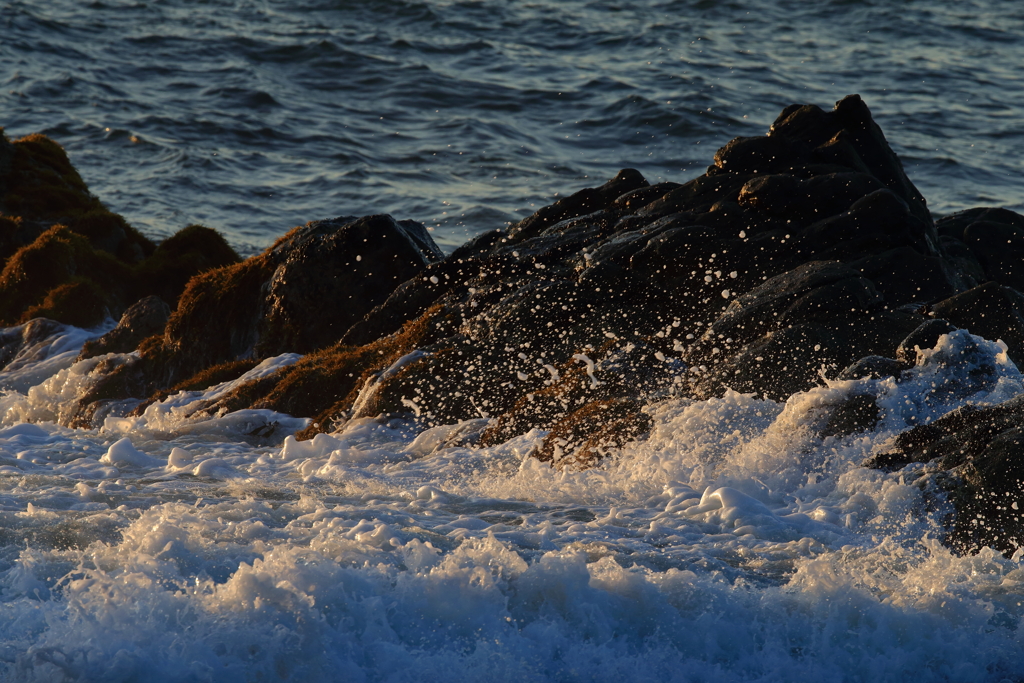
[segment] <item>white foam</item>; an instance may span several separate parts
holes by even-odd
[[[421,430],[415,420],[354,418],[336,432],[297,442],[289,431],[307,422],[256,410],[209,416],[201,409],[230,386],[177,395],[133,418],[108,419],[103,430],[70,430],[51,419],[0,429],[0,513],[8,542],[0,556],[0,680],[432,680],[741,681],[838,680],[994,681],[1024,677],[1024,552],[1008,560],[991,551],[958,558],[938,542],[949,504],[924,484],[922,464],[891,474],[858,466],[900,431],[968,403],[991,404],[1022,392],[1021,377],[1000,346],[956,332],[943,338],[903,379],[827,382],[782,404],[732,392],[706,402],[673,398],[651,405],[652,432],[590,471],[561,473],[529,456],[546,434],[535,430],[489,449],[463,445],[487,419]],[[839,437],[817,435],[836,404],[863,392],[876,397],[881,421],[870,431]],[[6,403],[36,415],[60,415],[64,389],[91,372],[77,363]],[[279,431],[262,439],[251,433],[277,421]],[[255,371],[270,372],[295,359],[282,357]]]

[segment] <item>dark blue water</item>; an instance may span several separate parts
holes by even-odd
[[[936,215],[984,203],[1024,209],[1024,94],[1019,73],[1024,60],[1024,3],[1008,0],[877,0],[715,2],[708,0],[630,3],[601,0],[466,1],[368,0],[103,0],[0,1],[0,123],[12,137],[42,130],[62,143],[94,192],[136,226],[159,238],[195,221],[223,231],[246,254],[258,249],[292,226],[325,216],[385,212],[426,222],[449,250],[473,234],[519,218],[560,194],[600,182],[622,167],[638,167],[650,180],[685,180],[702,172],[717,147],[736,135],[762,134],[783,106],[796,101],[830,105],[848,92],[862,94]]]

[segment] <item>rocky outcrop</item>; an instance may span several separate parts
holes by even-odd
[[[581,440],[567,437],[593,402],[630,412],[629,424],[643,424],[637,405],[673,394],[711,398],[731,388],[780,400],[820,382],[822,373],[899,370],[901,341],[934,316],[983,334],[1002,336],[1015,355],[1024,345],[1012,320],[973,313],[976,298],[994,311],[1018,310],[1008,287],[992,282],[969,241],[954,256],[946,249],[955,220],[943,221],[940,235],[925,205],[860,98],[851,95],[829,112],[810,105],[787,108],[764,137],[736,139],[721,149],[706,174],[685,184],[652,185],[628,168],[602,186],[578,191],[507,229],[486,232],[442,259],[424,229],[383,216],[315,222],[288,235],[262,255],[194,278],[161,337],[141,345],[139,361],[123,366],[87,398],[93,401],[150,396],[217,365],[289,351],[310,352],[317,362],[303,362],[223,398],[210,411],[258,405],[313,418],[320,431],[346,417],[404,413],[429,425],[490,417],[481,441],[488,444],[536,428],[549,429],[571,445]],[[987,221],[1013,227],[1013,216],[1001,211],[961,216],[962,229]],[[870,410],[861,405],[830,428],[836,433],[863,423]],[[566,455],[556,460],[578,466],[595,462],[595,457]],[[317,368],[328,369],[339,388],[327,391]]]
[[[88,190],[61,147],[43,135],[31,135],[12,142],[0,133],[0,264],[0,324],[12,325],[43,316],[81,327],[96,327],[109,318],[117,318],[132,304],[147,295],[157,295],[173,305],[189,280],[200,272],[240,260],[219,234],[199,226],[190,226],[157,246],[105,207]]]
[[[250,361],[289,352],[310,352],[333,345],[340,335],[396,287],[442,256],[423,225],[382,215],[359,218],[349,217],[313,222],[292,231],[261,254],[245,261],[205,272],[190,281],[161,333],[138,344],[138,357],[117,367],[84,397],[75,424],[89,424],[94,414],[114,400],[155,398],[175,386],[196,386],[197,377],[221,377],[220,367],[242,367]],[[334,404],[321,389],[309,397],[325,407]]]
[[[785,109],[765,136],[734,139],[717,152],[706,174],[685,183],[649,184],[637,170],[625,169],[603,185],[573,193],[512,226],[483,233],[444,258],[422,225],[385,216],[349,217],[314,222],[294,230],[258,256],[236,263],[220,248],[192,250],[187,245],[217,241],[200,227],[146,250],[136,263],[122,243],[70,223],[31,232],[52,218],[3,218],[16,248],[0,278],[9,317],[117,308],[105,291],[121,291],[122,310],[145,294],[159,295],[172,309],[162,329],[150,301],[131,308],[117,329],[88,348],[85,355],[134,349],[135,355],[118,361],[83,400],[73,423],[86,425],[115,406],[140,405],[182,388],[197,389],[239,375],[264,358],[287,351],[307,354],[295,364],[224,394],[204,408],[210,415],[243,408],[268,408],[313,420],[303,439],[355,417],[400,416],[426,426],[464,422],[480,444],[497,444],[535,428],[549,432],[534,456],[559,468],[593,467],[607,452],[650,429],[645,407],[670,395],[709,399],[732,389],[781,401],[830,377],[905,379],[919,352],[959,329],[1004,342],[1013,360],[1024,362],[1024,276],[1017,265],[1024,250],[1024,217],[1002,209],[977,208],[935,221],[860,97],[845,97],[830,111],[798,104]],[[964,411],[909,432],[869,466],[893,469],[914,462],[937,462],[960,510],[948,542],[967,551],[989,543],[1008,551],[1024,538],[1007,506],[982,509],[979,499],[1024,503],[1009,460],[1016,443],[1016,402],[993,410]],[[60,211],[73,218],[93,204],[46,142],[0,144],[0,178],[15,178],[20,144],[52,162]],[[874,428],[881,416],[873,394],[851,395],[816,428],[824,439]],[[227,261],[187,279],[197,252]],[[6,179],[4,206],[38,206],[12,192]],[[183,293],[156,290],[165,281],[181,282]],[[981,369],[970,382],[995,381]],[[951,395],[971,387],[934,387]],[[136,289],[116,290],[119,282],[133,282]]]

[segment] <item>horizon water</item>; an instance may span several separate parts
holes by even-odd
[[[999,344],[957,331],[919,354],[910,380],[827,381],[782,403],[734,393],[704,402],[673,398],[649,405],[652,432],[587,472],[558,472],[528,455],[545,433],[535,430],[488,449],[451,446],[454,436],[481,428],[481,421],[426,427],[412,417],[351,421],[306,443],[293,439],[306,420],[257,409],[204,418],[197,409],[211,398],[298,360],[294,353],[272,358],[230,383],[166,398],[135,418],[109,417],[100,430],[69,429],[67,410],[95,379],[98,359],[73,362],[84,341],[105,331],[66,327],[24,352],[0,374],[0,681],[559,681],[1024,681],[1024,552],[958,557],[940,543],[950,509],[926,464],[887,474],[859,466],[902,431],[966,404],[993,405],[1024,392],[1024,378]],[[386,212],[423,221],[445,249],[630,166],[652,181],[695,178],[730,137],[759,134],[791,102],[830,103],[859,91],[936,215],[983,204],[1024,210],[1021,62],[1023,9],[1010,2],[655,2],[641,8],[613,2],[281,2],[155,0],[0,2],[0,123],[12,137],[42,131],[62,144],[94,193],[154,239],[199,222],[222,231],[241,253],[252,254],[294,225],[329,216]],[[830,407],[853,393],[874,395],[883,415],[874,430],[840,438],[815,436]],[[949,381],[960,391],[938,395],[930,389]]]

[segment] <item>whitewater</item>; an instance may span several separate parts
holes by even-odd
[[[0,565],[0,668],[4,681],[480,681],[875,681],[913,677],[920,681],[1002,681],[1023,677],[1024,552],[1007,559],[991,549],[961,558],[942,545],[943,522],[952,513],[928,465],[913,464],[893,474],[859,466],[900,432],[965,404],[994,405],[1024,391],[1024,380],[1000,344],[957,331],[943,336],[934,349],[918,350],[916,365],[898,385],[893,378],[830,381],[781,403],[732,392],[712,400],[667,399],[648,406],[654,429],[589,471],[560,472],[528,455],[545,434],[536,430],[489,449],[465,445],[487,419],[426,428],[414,418],[340,420],[334,431],[301,443],[289,435],[307,422],[263,409],[200,417],[195,407],[238,384],[296,362],[294,353],[268,359],[239,379],[199,392],[180,392],[129,418],[108,417],[100,430],[68,429],[61,409],[88,387],[98,364],[118,360],[113,354],[74,363],[78,345],[104,331],[63,327],[23,351],[0,377],[0,502],[4,540]],[[876,429],[840,438],[816,436],[830,404],[855,393],[873,395],[883,412]]]
[[[892,448],[897,435],[965,406],[996,406],[1024,392],[1024,378],[1000,341],[954,331],[918,354],[902,378],[843,380],[823,368],[818,386],[780,402],[732,391],[708,401],[660,394],[645,407],[651,430],[584,471],[559,470],[533,456],[548,433],[536,429],[488,448],[476,445],[491,416],[437,425],[416,414],[351,420],[340,414],[326,433],[298,442],[309,420],[256,408],[210,415],[208,407],[244,384],[301,361],[297,353],[273,356],[229,383],[168,396],[133,414],[138,400],[108,406],[101,428],[73,428],[83,395],[134,354],[110,354],[77,361],[82,346],[116,325],[89,329],[59,325],[0,329],[0,341],[32,338],[0,369],[0,682],[541,681],[563,682],[1024,681],[1024,552],[958,555],[943,543],[956,511],[936,463],[913,463],[893,473],[861,465]],[[863,92],[935,216],[979,205],[1024,208],[1020,77],[1011,65],[1024,61],[1024,14],[1012,0],[913,0],[906,3],[667,0],[634,5],[593,0],[481,3],[468,0],[280,0],[0,1],[0,122],[11,139],[41,131],[62,145],[98,199],[156,240],[197,222],[218,229],[241,255],[258,254],[292,226],[331,216],[387,213],[423,221],[445,253],[631,165],[655,182],[689,180],[711,162],[714,150],[735,136],[760,135],[784,106]],[[880,410],[877,425],[847,436],[821,436],[836,406],[852,396],[872,396]],[[555,374],[552,348],[523,351],[522,368]],[[523,378],[509,365],[507,378],[467,364],[466,379],[489,387]],[[591,387],[617,369],[581,353]],[[680,349],[703,332],[684,325],[670,330]],[[388,371],[362,388],[368,399]]]

